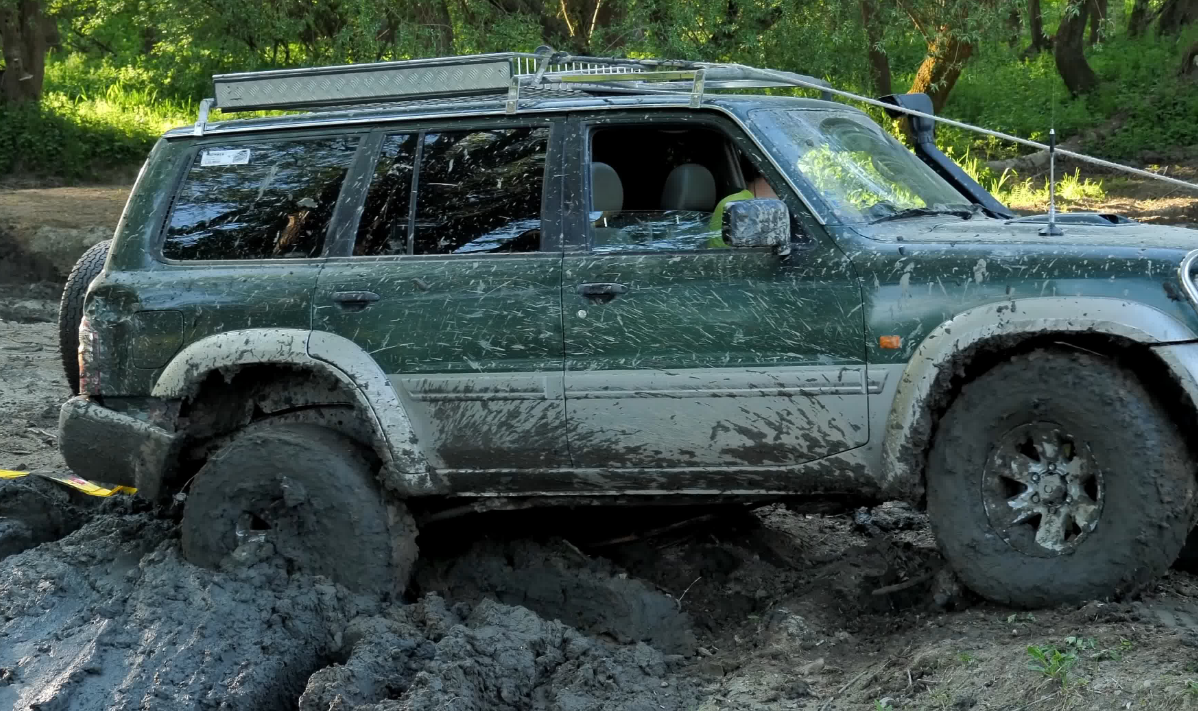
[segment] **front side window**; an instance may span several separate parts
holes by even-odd
[[[483,130],[430,132],[422,136],[420,169],[417,181],[413,254],[458,254],[538,251],[540,244],[542,201],[549,131],[546,126]]]
[[[671,124],[631,125],[597,127],[591,134],[589,172],[591,250],[597,253],[674,251],[690,251],[727,248],[722,236],[722,217],[727,204],[740,200],[778,197],[770,184],[724,133],[710,128]]]
[[[320,257],[324,246],[325,236],[345,178],[358,145],[358,136],[331,138],[266,141],[203,146],[199,150],[185,178],[170,215],[162,251],[164,258],[180,260],[240,260]]]
[[[866,117],[850,111],[799,109],[758,109],[750,113],[752,124],[774,145],[785,167],[812,185],[840,221],[852,223],[869,222],[912,209],[941,210],[961,210],[970,208],[970,202],[910,151]]]

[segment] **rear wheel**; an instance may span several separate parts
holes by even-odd
[[[1078,602],[1128,591],[1164,572],[1177,557],[1193,522],[1196,467],[1176,426],[1134,375],[1106,358],[1078,352],[1038,351],[1001,363],[966,386],[941,420],[930,454],[927,473],[928,513],[945,558],[966,585],[983,596],[1002,603],[1036,607]]]
[[[83,313],[84,298],[91,283],[102,270],[108,255],[112,240],[105,240],[94,245],[84,252],[72,269],[66,281],[60,303],[58,318],[60,353],[66,378],[73,394],[79,394],[78,346],[78,332]]]
[[[330,429],[308,424],[279,424],[245,432],[213,455],[196,475],[185,506],[182,527],[182,549],[187,560],[204,567],[216,568],[242,546],[268,543],[299,572],[323,575],[354,590],[383,594],[402,593],[416,557],[414,521],[401,503],[385,504],[374,478],[374,469],[363,449],[350,439]]]

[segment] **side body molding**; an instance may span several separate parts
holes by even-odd
[[[442,492],[426,458],[419,448],[411,421],[390,382],[374,360],[351,341],[331,333],[296,329],[246,329],[226,332],[207,337],[189,345],[166,367],[153,388],[152,396],[164,399],[184,398],[213,371],[255,364],[284,364],[313,369],[330,375],[343,383],[356,400],[360,410],[368,414],[377,442],[378,453],[383,459],[382,482],[405,497]]]
[[[1062,297],[1058,296],[1011,300],[978,307],[962,312],[934,329],[919,345],[905,367],[889,412],[882,444],[882,473],[884,489],[897,494],[921,489],[925,449],[932,430],[931,412],[937,379],[955,357],[974,346],[989,340],[1054,333],[1097,333],[1126,338],[1149,346],[1195,340],[1198,335],[1172,317],[1152,307],[1126,300],[1100,297]],[[1198,362],[1181,350],[1156,347],[1156,351],[1193,403],[1198,403]]]

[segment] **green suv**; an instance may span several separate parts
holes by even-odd
[[[401,591],[417,552],[414,511],[575,504],[829,497],[855,502],[898,499],[925,506],[947,563],[971,589],[997,602],[1038,606],[1120,594],[1163,572],[1178,557],[1197,510],[1198,295],[1193,282],[1198,233],[1093,213],[1017,218],[934,147],[931,119],[911,115],[915,149],[909,151],[860,110],[830,100],[752,93],[796,75],[725,65],[512,54],[217,76],[215,105],[225,111],[287,109],[271,117],[209,122],[207,100],[195,126],[169,131],[150,153],[113,238],[81,261],[64,298],[68,371],[79,387],[61,413],[60,446],[70,468],[89,479],[135,486],[142,497],[185,500],[181,544],[189,560],[213,567],[245,545],[271,545],[298,565],[361,589]],[[926,95],[886,96],[886,105],[931,113]]]

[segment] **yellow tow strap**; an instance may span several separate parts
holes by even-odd
[[[100,497],[106,497],[123,493],[132,494],[136,493],[136,488],[119,485],[109,488],[70,474],[60,474],[53,472],[40,471],[28,472],[0,469],[0,479],[16,479],[31,475],[39,476],[46,479],[52,480],[75,489],[85,494]]]

